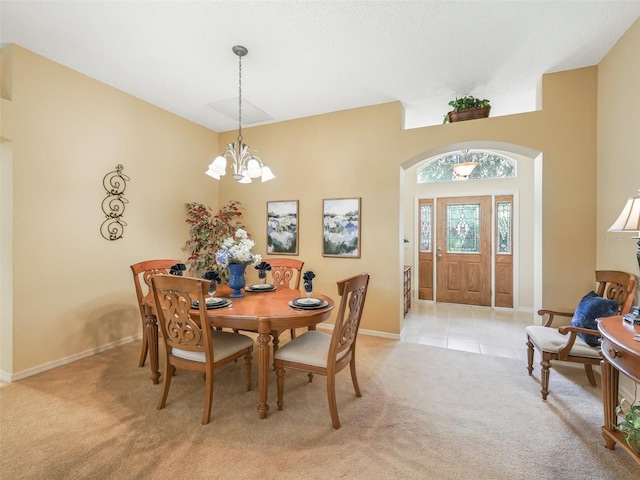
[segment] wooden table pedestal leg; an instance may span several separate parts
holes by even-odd
[[[259,333],[257,340],[258,342],[258,365],[259,371],[258,375],[259,391],[259,403],[257,410],[261,419],[266,418],[269,407],[267,403],[268,393],[268,387],[270,367],[270,350],[269,345],[270,333]]]
[[[146,315],[146,323],[148,346],[149,361],[151,372],[151,377],[153,384],[158,384],[160,376],[158,354],[158,325],[155,316],[151,315]]]

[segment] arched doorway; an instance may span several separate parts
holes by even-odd
[[[413,298],[417,299],[418,277],[417,273],[418,257],[419,226],[417,222],[417,212],[420,198],[432,198],[480,195],[500,195],[506,193],[514,193],[514,207],[518,213],[519,220],[514,225],[514,230],[517,240],[514,244],[513,275],[514,279],[513,308],[533,311],[540,306],[541,284],[541,186],[541,174],[542,156],[540,152],[520,146],[495,142],[466,142],[443,146],[416,156],[403,164],[402,181],[402,211],[401,234],[407,237],[409,241],[404,250],[404,264],[413,267],[412,290]],[[505,153],[517,161],[519,172],[518,177],[508,179],[428,184],[419,186],[416,181],[416,172],[419,165],[429,158],[451,151],[466,148],[483,148]],[[492,285],[495,281],[495,274],[492,270]]]

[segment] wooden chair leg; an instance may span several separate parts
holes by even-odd
[[[548,389],[551,364],[548,360],[543,359],[541,362],[542,371],[541,372],[541,382],[542,390],[541,388],[542,400],[546,400],[549,392]]]
[[[245,359],[245,375],[247,391],[251,391],[251,383],[252,361],[252,355],[253,354],[249,353],[244,357]]]
[[[277,406],[280,411],[283,409],[283,399],[284,381],[285,371],[283,368],[279,368],[276,370],[277,382]]]
[[[273,350],[272,351],[274,358],[273,365],[273,369],[276,370],[275,359],[275,354],[279,347],[279,332],[277,331],[271,331],[272,341],[272,346]]]
[[[334,429],[340,429],[340,423],[338,414],[336,397],[335,392],[335,375],[327,375],[327,394],[329,406],[330,413]]]
[[[139,361],[139,367],[143,367],[145,364],[148,352],[148,342],[147,335],[146,324],[143,323],[142,329],[143,335],[142,340],[141,351]]]
[[[213,368],[211,371],[205,372],[205,401],[202,422],[203,426],[209,424],[212,405],[212,401],[214,385],[214,379]]]
[[[592,366],[593,365],[588,364],[584,364],[585,371],[589,382],[591,386],[596,387],[597,385],[593,371]]]
[[[158,410],[162,409],[165,407],[168,394],[172,378],[175,372],[175,366],[167,363],[166,370],[167,370],[164,377],[163,382],[163,387],[159,401],[157,407]]]
[[[355,393],[357,397],[362,397],[361,393],[357,379],[355,362],[355,358],[352,358],[350,363],[350,367],[352,382],[354,387]]]
[[[527,354],[528,366],[527,366],[529,374],[531,377],[533,370],[534,350],[534,346],[532,342],[528,339],[527,340],[527,348],[528,346]]]

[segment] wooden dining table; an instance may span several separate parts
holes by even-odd
[[[313,297],[327,301],[327,306],[318,309],[304,310],[290,307],[289,302],[294,299],[307,296],[303,290],[291,289],[276,289],[275,291],[245,292],[245,296],[240,298],[231,298],[232,304],[227,307],[207,310],[208,317],[214,327],[233,329],[244,331],[257,332],[259,403],[257,409],[260,418],[265,418],[269,409],[268,400],[269,373],[271,369],[270,352],[270,342],[272,338],[272,332],[281,332],[289,329],[302,328],[315,329],[316,325],[328,319],[335,305],[330,297],[313,292]],[[158,328],[155,305],[152,296],[148,295],[144,301],[151,378],[154,384],[159,383],[160,377],[158,355]],[[219,285],[215,297],[229,298],[232,289],[226,285]]]

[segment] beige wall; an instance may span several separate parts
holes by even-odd
[[[634,24],[601,62],[598,71],[598,139],[597,188],[597,268],[608,269],[618,269],[638,274],[638,266],[635,259],[636,241],[630,238],[635,235],[606,232],[620,213],[628,197],[634,196],[640,188],[640,155],[638,151],[638,140],[640,132],[640,112],[638,98],[640,80],[640,19]]]
[[[640,82],[640,19],[634,24],[601,62],[598,69],[598,127],[597,200],[597,267],[601,269],[613,269],[626,271],[638,275],[638,265],[635,258],[637,240],[632,239],[630,234],[612,233],[607,231],[622,209],[628,197],[635,195],[640,187],[640,154],[638,154],[638,136],[640,132],[640,111],[637,107],[638,86]],[[620,395],[626,398],[634,398],[633,381],[621,374],[620,385]],[[640,304],[640,298],[637,292],[634,304]]]
[[[2,239],[11,236],[13,252],[9,259],[2,257],[2,371],[13,373],[23,373],[139,334],[141,330],[129,264],[152,258],[184,258],[182,247],[187,239],[184,203],[198,201],[217,206],[218,185],[203,174],[210,157],[218,150],[217,134],[16,46],[2,49],[3,78],[11,77],[10,90],[2,98],[2,147],[9,146],[13,154],[2,156]],[[119,164],[123,164],[123,171],[130,179],[123,196],[129,201],[123,216],[125,223],[124,238],[116,241],[105,240],[99,232],[104,216],[100,204],[106,195],[102,178]],[[6,172],[12,171],[13,222],[4,215]],[[5,299],[5,291],[13,291],[12,296]]]
[[[395,154],[396,146],[392,137],[398,137],[401,113],[399,104],[394,103],[367,108],[344,111],[261,127],[243,129],[243,137],[250,146],[258,148],[262,159],[272,168],[277,178],[264,184],[241,185],[226,177],[220,183],[220,203],[230,199],[239,199],[245,207],[247,224],[257,243],[257,249],[263,253],[266,249],[266,202],[277,200],[299,200],[299,258],[305,261],[305,268],[316,272],[315,289],[337,297],[336,280],[363,271],[370,272],[371,278],[363,328],[388,333],[398,333],[398,318],[400,306],[398,262],[400,252],[398,218],[400,210],[398,190],[399,167]],[[322,258],[322,199],[343,197],[361,197],[362,249],[361,259]],[[237,132],[233,131],[219,135],[221,144],[232,141]]]
[[[267,200],[300,200],[300,257],[318,276],[317,289],[336,296],[335,280],[365,270],[373,275],[362,327],[393,335],[400,332],[405,198],[410,195],[403,172],[433,154],[456,145],[478,142],[508,145],[532,160],[534,225],[525,235],[533,237],[533,308],[571,309],[585,290],[592,287],[595,265],[608,263],[602,240],[608,219],[596,220],[596,208],[615,212],[638,185],[619,188],[626,175],[610,180],[601,192],[603,153],[597,163],[596,139],[618,145],[617,132],[608,133],[605,140],[596,136],[598,88],[602,97],[637,83],[638,28],[637,23],[603,63],[607,78],[594,67],[543,76],[541,111],[402,131],[403,111],[397,102],[245,129],[244,136],[278,176],[266,184],[238,185],[227,176],[219,183],[202,174],[211,158],[236,135],[235,130],[218,135],[15,46],[3,49],[2,152],[2,245],[2,370],[19,376],[140,333],[129,265],[143,259],[170,256],[185,257],[182,247],[186,238],[184,202],[200,201],[214,207],[234,198],[243,202],[247,224],[256,241],[258,253],[265,250]],[[323,198],[362,197],[362,255],[360,259],[323,258],[321,254],[321,211]],[[120,162],[129,178],[125,238],[111,243],[100,237],[102,178]],[[633,167],[629,134],[625,151],[607,153],[606,165]],[[6,174],[10,173],[13,224],[4,218]],[[629,270],[633,270],[633,246],[614,255]],[[634,80],[619,77],[625,63],[634,64]],[[4,337],[9,326],[14,330],[10,342]],[[631,135],[639,127],[627,119]],[[6,231],[10,229],[11,249],[7,250]],[[13,295],[5,299],[7,282]],[[617,192],[610,201],[607,191]]]

